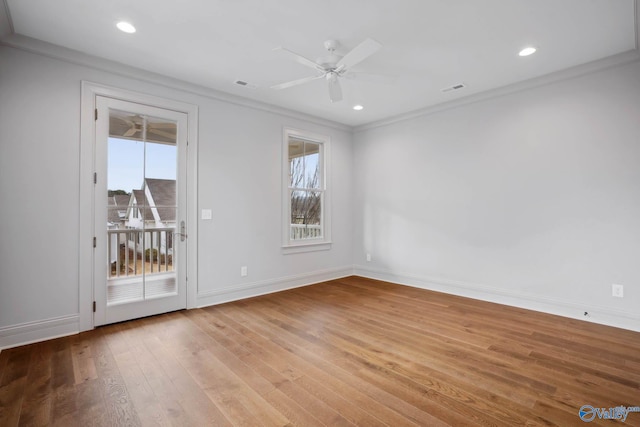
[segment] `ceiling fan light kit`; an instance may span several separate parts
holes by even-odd
[[[345,55],[341,56],[335,53],[339,43],[335,40],[328,40],[324,42],[324,47],[329,53],[325,56],[318,58],[315,62],[309,59],[285,48],[281,47],[274,49],[285,53],[295,61],[314,70],[319,74],[271,86],[272,89],[279,90],[303,84],[317,79],[326,78],[329,94],[329,98],[332,103],[338,102],[343,99],[342,90],[339,79],[351,70],[350,69],[378,51],[382,46],[380,43],[372,39],[368,38]]]

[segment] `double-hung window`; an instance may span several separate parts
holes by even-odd
[[[287,251],[297,252],[304,250],[329,249],[330,241],[330,230],[328,182],[327,176],[329,152],[329,138],[325,136],[289,129],[284,130],[283,188],[283,246]]]

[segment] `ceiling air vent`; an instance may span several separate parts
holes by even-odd
[[[257,86],[255,85],[242,80],[236,80],[234,83],[237,85],[246,87],[251,88],[256,88]]]
[[[452,86],[445,88],[441,89],[441,92],[445,93],[447,92],[454,91],[462,89],[466,87],[465,84],[461,83],[459,83]]]

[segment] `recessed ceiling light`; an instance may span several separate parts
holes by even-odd
[[[353,109],[357,111],[363,110],[364,107],[361,105],[356,105],[352,107],[354,108]]]
[[[134,33],[136,32],[136,28],[131,24],[127,22],[123,21],[116,23],[117,28],[122,31],[126,33]]]
[[[524,56],[528,56],[536,52],[537,49],[534,47],[526,47],[519,52],[519,56],[524,57]]]

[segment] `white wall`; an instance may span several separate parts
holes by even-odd
[[[199,201],[201,208],[212,208],[214,220],[199,222],[199,295],[203,304],[224,301],[242,296],[255,295],[255,291],[266,292],[295,277],[313,274],[331,273],[334,268],[351,268],[352,236],[351,133],[332,129],[237,106],[217,104],[200,104],[200,128],[201,134],[199,160]],[[332,226],[332,248],[328,251],[283,255],[281,246],[282,184],[282,141],[283,125],[331,136]],[[247,266],[249,276],[240,278],[240,266]],[[243,290],[234,293],[232,288]]]
[[[640,330],[640,126],[640,62],[636,62],[584,76],[356,133],[354,144],[355,231],[354,260],[359,274],[577,317],[589,310],[589,320]],[[624,284],[624,299],[611,297],[611,283]],[[365,261],[366,252],[372,255],[372,262]]]
[[[0,327],[78,314],[78,203],[80,88],[78,80],[69,75],[70,67],[39,57],[0,46],[0,309]]]
[[[88,81],[194,104],[199,108],[198,198],[199,208],[213,209],[213,220],[198,223],[198,304],[202,305],[340,276],[352,272],[351,133],[348,129],[290,115],[252,108],[84,66],[0,45],[0,347],[78,330],[79,288],[92,285],[79,282],[79,205],[81,80]],[[333,200],[333,245],[330,251],[284,255],[281,251],[281,151],[284,126],[308,130],[330,136],[332,144]],[[249,276],[240,278],[240,266],[248,266]]]

